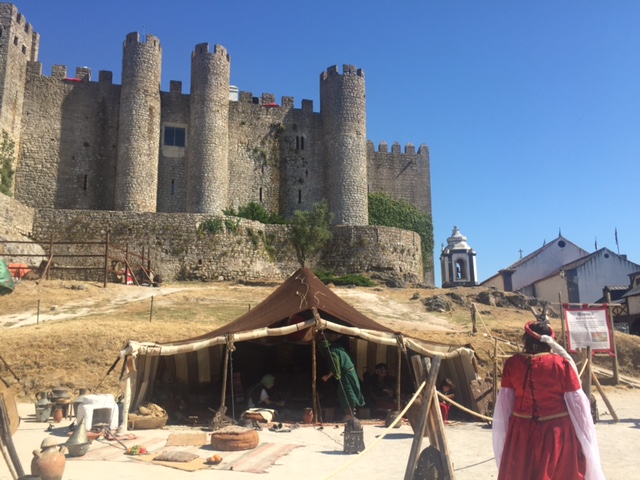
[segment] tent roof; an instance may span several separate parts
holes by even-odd
[[[360,312],[343,300],[317,278],[309,268],[301,268],[294,273],[277,288],[264,300],[248,312],[235,320],[209,333],[193,338],[170,343],[174,345],[178,345],[220,336],[264,328],[282,327],[313,318],[312,308],[316,308],[321,317],[346,326],[388,333],[394,333],[391,329],[378,323]]]

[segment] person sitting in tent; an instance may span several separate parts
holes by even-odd
[[[331,344],[326,338],[321,338],[318,344],[319,350],[322,355],[328,362],[329,372],[322,376],[322,380],[326,382],[333,377],[339,382],[338,391],[338,401],[345,414],[344,421],[347,421],[355,415],[354,411],[358,407],[365,406],[365,401],[361,389],[360,382],[353,361],[347,352],[342,346],[335,343]]]
[[[444,378],[441,382],[438,391],[446,397],[453,400],[455,396],[454,389],[455,391],[455,384],[448,378]],[[450,404],[444,400],[442,398],[439,403],[443,421],[445,424],[448,423],[449,414],[450,410]]]
[[[368,406],[375,410],[397,410],[396,397],[396,381],[394,377],[389,376],[387,363],[380,363],[375,366],[375,370],[374,374],[367,374],[363,375],[363,384],[365,399]]]
[[[275,384],[275,377],[271,374],[265,374],[259,383],[252,388],[249,393],[249,408],[264,408],[273,409],[277,406],[281,407],[285,405],[285,401],[275,399],[274,396],[273,388]]]

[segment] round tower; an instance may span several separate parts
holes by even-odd
[[[190,109],[187,179],[187,212],[219,214],[228,206],[229,178],[228,149],[228,138],[230,71],[230,57],[225,48],[219,45],[214,46],[213,52],[209,52],[209,44],[204,43],[196,46],[192,55]]]
[[[127,34],[123,47],[122,83],[120,101],[118,144],[118,155],[116,171],[116,189],[114,206],[116,210],[143,212],[156,212],[158,168],[161,122],[161,108],[160,93],[162,50],[159,39],[151,35],[146,35],[146,42],[141,41],[138,32]]]
[[[334,214],[334,224],[368,225],[367,157],[366,126],[365,76],[363,70],[351,65],[343,65],[343,74],[339,73],[336,66],[331,67],[320,75],[320,106],[323,128],[324,158],[326,166],[327,194],[330,209]]]
[[[449,288],[459,286],[465,286],[469,287],[478,285],[477,276],[476,253],[467,243],[467,238],[461,234],[457,226],[454,226],[452,236],[447,239],[447,244],[446,248],[443,247],[440,258],[441,262],[442,288]]]
[[[15,5],[8,3],[0,3],[0,131],[6,131],[10,139],[15,142],[15,152],[19,152],[20,137],[22,124],[23,105],[26,87],[27,69],[29,62],[38,62],[39,43],[40,38]]]

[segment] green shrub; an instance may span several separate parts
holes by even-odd
[[[267,210],[261,205],[255,202],[251,202],[246,205],[239,208],[237,212],[232,208],[224,210],[225,215],[241,217],[251,220],[258,221],[264,224],[282,224],[286,223],[284,218],[278,214]]]
[[[12,191],[13,179],[15,172],[12,167],[15,159],[15,144],[9,137],[8,132],[4,131],[2,133],[2,138],[0,142],[0,192],[8,196],[12,196]]]
[[[403,200],[395,200],[385,193],[376,193],[374,194],[369,194],[369,221],[370,225],[386,226],[399,228],[416,232],[420,236],[421,241],[423,265],[425,272],[433,270],[433,250],[434,246],[433,233],[433,226],[431,216],[419,211],[418,209],[408,202]]]
[[[314,274],[324,283],[332,283],[335,285],[344,286],[353,285],[363,287],[372,287],[377,285],[376,283],[366,276],[355,274],[349,274],[341,276],[334,276],[331,272],[323,271],[318,271]]]
[[[206,234],[215,235],[223,231],[223,222],[221,218],[213,218],[205,221],[200,224],[198,228],[198,234]]]

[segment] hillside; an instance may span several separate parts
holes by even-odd
[[[22,281],[11,295],[0,297],[2,307],[0,353],[6,364],[0,365],[0,375],[21,398],[27,396],[11,372],[17,376],[30,394],[60,386],[73,390],[82,388],[120,394],[118,379],[120,366],[107,377],[107,372],[118,356],[119,351],[129,339],[162,342],[197,336],[240,316],[268,296],[280,282],[244,283],[175,283],[156,288],[110,284],[106,289],[98,284],[63,281],[44,281],[40,283]],[[477,302],[491,293],[480,287],[448,290],[416,288],[392,289],[383,287],[363,288],[334,287],[338,295],[373,319],[407,335],[439,343],[470,346],[476,353],[480,375],[484,377],[491,375],[494,341],[491,336],[517,343],[521,335],[523,324],[533,318],[529,305],[532,301],[520,295],[491,292],[497,306],[491,306]],[[640,362],[640,337],[616,333],[616,339],[621,375],[635,376]],[[471,304],[476,303],[479,312],[476,335],[472,334]],[[504,342],[499,342],[500,353],[512,353],[515,349]],[[560,332],[560,319],[552,312],[552,327]],[[611,361],[607,358],[596,360],[604,368],[611,369]],[[610,383],[605,375],[600,380],[604,384]]]

